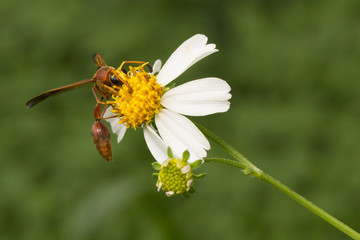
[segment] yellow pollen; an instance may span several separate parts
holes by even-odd
[[[135,129],[145,123],[147,124],[151,122],[155,114],[159,112],[160,106],[160,100],[163,93],[164,89],[161,85],[157,83],[156,76],[147,73],[143,68],[147,63],[146,63],[138,67],[129,67],[129,72],[125,75],[120,68],[116,70],[120,77],[128,83],[131,89],[130,90],[126,84],[116,88],[118,88],[118,95],[113,95],[114,101],[107,101],[107,104],[111,105],[113,108],[112,112],[116,114],[120,119],[119,123]]]

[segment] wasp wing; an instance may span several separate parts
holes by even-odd
[[[44,92],[28,101],[26,104],[26,108],[30,108],[41,102],[46,99],[52,96],[54,96],[73,89],[78,88],[78,87],[87,83],[93,82],[93,80],[91,79],[87,79],[71,84],[61,87],[57,88]]]
[[[93,60],[97,67],[99,68],[103,67],[108,66],[104,60],[101,54],[100,53],[96,53],[92,55],[93,59]]]

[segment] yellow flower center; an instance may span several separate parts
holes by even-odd
[[[123,80],[127,82],[131,89],[125,84],[119,87],[116,87],[119,91],[117,95],[113,95],[114,101],[107,101],[107,104],[111,105],[113,108],[112,112],[116,114],[120,119],[119,123],[135,129],[145,123],[150,123],[156,113],[158,113],[161,106],[160,101],[162,95],[165,89],[161,85],[157,83],[156,76],[147,73],[143,68],[146,64],[144,64],[138,67],[129,67],[129,72],[124,73],[120,70],[122,65],[116,70],[117,73]]]

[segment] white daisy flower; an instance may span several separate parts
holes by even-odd
[[[130,67],[130,71],[126,73],[121,71],[122,64],[118,69],[118,73],[128,84],[120,87],[118,96],[113,96],[115,101],[107,101],[110,106],[103,117],[111,124],[112,131],[118,135],[117,142],[121,141],[128,127],[134,128],[143,127],[146,142],[155,159],[167,159],[162,156],[166,151],[158,144],[162,141],[171,148],[175,155],[181,155],[187,149],[190,153],[189,163],[206,157],[206,150],[210,150],[210,145],[207,139],[191,121],[183,115],[192,116],[202,116],[227,111],[230,106],[230,87],[224,80],[214,77],[205,78],[194,80],[170,89],[165,87],[194,64],[205,57],[217,51],[215,44],[208,44],[206,35],[197,34],[180,45],[161,68],[161,61],[157,60],[151,73],[145,72],[143,68],[146,64],[138,67]]]

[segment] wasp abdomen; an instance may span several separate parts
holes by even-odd
[[[97,149],[101,156],[105,158],[107,161],[111,162],[112,160],[112,154],[111,143],[110,132],[105,124],[100,121],[101,120],[96,120],[93,125],[92,128],[92,135],[94,143],[95,144]]]

